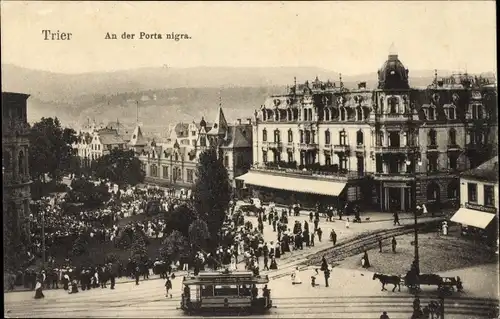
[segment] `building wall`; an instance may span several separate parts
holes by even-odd
[[[460,194],[461,192],[460,200],[460,204],[463,205],[470,202],[468,198],[468,184],[473,183],[477,185],[477,201],[473,203],[481,206],[485,206],[484,199],[484,186],[486,185],[494,187],[494,205],[498,214],[499,202],[499,184],[497,183],[481,181],[464,177],[460,178]]]

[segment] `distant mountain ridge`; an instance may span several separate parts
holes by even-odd
[[[88,118],[94,118],[99,122],[113,121],[118,118],[124,122],[135,122],[136,112],[136,100],[139,100],[140,116],[146,127],[168,127],[168,124],[183,121],[199,120],[203,114],[210,121],[218,105],[220,90],[226,116],[230,119],[251,117],[254,110],[262,104],[267,95],[285,92],[287,86],[293,85],[295,76],[298,83],[303,83],[307,80],[312,81],[317,77],[321,80],[339,82],[339,73],[316,67],[210,67],[176,68],[165,67],[133,69],[120,71],[77,74],[64,74],[45,71],[28,69],[8,64],[2,64],[2,91],[21,92],[31,94],[29,109],[30,120],[37,120],[43,116],[59,116],[63,122],[76,123],[84,121]],[[373,88],[377,82],[377,72],[352,76],[342,75],[343,82],[348,87],[355,87],[358,82],[367,82],[367,86]],[[414,71],[410,70],[410,84],[417,87],[429,85],[434,79],[434,70]],[[438,73],[441,77],[452,73],[448,71],[439,69]],[[493,72],[486,75],[495,77]]]

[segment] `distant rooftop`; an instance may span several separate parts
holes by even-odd
[[[476,178],[482,180],[496,182],[498,181],[498,175],[499,171],[498,166],[498,156],[495,157],[482,164],[476,168],[467,171],[461,174],[464,177],[471,177]]]

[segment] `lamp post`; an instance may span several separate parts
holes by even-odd
[[[414,255],[413,268],[418,276],[420,274],[419,261],[419,256],[418,233],[418,225],[417,214],[418,212],[416,202],[417,204],[416,194],[417,172],[417,167],[421,166],[422,163],[419,157],[419,149],[415,148],[413,155],[413,160],[412,158],[414,164],[412,168],[413,181],[412,190],[413,200],[415,204],[412,208],[414,217]],[[406,162],[407,165],[411,165],[411,161],[409,158]]]
[[[45,211],[48,207],[46,202],[44,202],[48,199],[44,198],[43,197],[44,203],[43,201],[44,204],[42,208],[41,214],[42,220],[41,219],[42,227],[42,256],[43,268],[45,268],[46,256],[45,236]]]

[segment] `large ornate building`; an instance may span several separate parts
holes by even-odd
[[[29,223],[27,218],[30,214],[30,202],[31,198],[30,187],[31,181],[28,162],[29,140],[29,126],[27,120],[27,100],[30,95],[19,93],[2,92],[2,158],[3,196],[3,207],[4,221],[8,220],[13,222],[13,234],[19,239],[29,241]]]
[[[410,210],[419,202],[426,203],[431,210],[433,206],[456,205],[459,195],[458,172],[475,167],[496,152],[497,138],[497,88],[485,79],[463,75],[438,80],[437,73],[433,83],[424,89],[411,88],[407,70],[396,54],[391,54],[378,72],[378,87],[370,90],[361,82],[356,89],[347,89],[342,82],[323,82],[318,79],[301,85],[294,84],[286,94],[269,97],[255,114],[253,125],[253,167],[250,172],[239,178],[258,196],[279,202],[303,201],[307,205],[317,201],[346,202],[358,202],[385,211],[393,209]]]
[[[188,124],[180,123],[172,129],[168,143],[155,143],[154,141],[141,152],[139,157],[146,173],[146,182],[168,186],[191,187],[195,182],[199,155],[209,147],[216,147],[219,155],[221,157],[227,170],[231,185],[236,188],[235,178],[247,172],[252,162],[252,133],[251,118],[245,123],[240,120],[233,124],[228,123],[220,106],[214,124],[208,124],[203,118],[198,125],[194,123]]]

